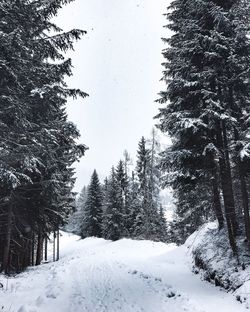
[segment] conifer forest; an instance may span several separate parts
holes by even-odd
[[[250,309],[250,33],[250,2],[246,0],[129,0],[0,0],[0,310],[6,312],[211,312],[218,308],[222,312],[240,312]]]

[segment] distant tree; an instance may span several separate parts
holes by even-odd
[[[150,200],[153,207],[154,205],[155,211],[158,211],[160,207],[160,199],[161,181],[160,160],[159,154],[160,154],[161,149],[160,144],[157,138],[157,133],[155,128],[153,128],[152,131],[152,135],[150,139],[148,141],[149,158],[148,173],[149,171],[148,184]]]
[[[102,237],[102,214],[103,216],[102,191],[97,172],[94,169],[91,179],[90,183],[88,187],[86,200],[83,206],[82,212],[83,212],[81,227],[81,234],[80,232],[82,238],[93,236],[98,237]]]
[[[150,142],[149,147],[147,147],[147,143],[144,137],[140,140],[138,147],[137,158],[137,165],[136,169],[138,178],[138,185],[139,187],[138,192],[140,204],[136,218],[135,231],[134,235],[141,238],[154,240],[158,240],[158,227],[160,202],[159,199],[159,185],[160,173],[157,167],[157,143],[155,135],[155,132],[153,132],[153,136]]]
[[[169,237],[167,231],[167,225],[166,218],[164,214],[164,210],[162,205],[160,205],[157,216],[157,232],[156,239],[159,241],[166,242],[170,242],[168,241]]]
[[[81,233],[81,225],[84,214],[85,204],[86,206],[87,192],[87,188],[88,187],[84,186],[79,195],[76,199],[75,201],[74,212],[72,213],[66,226],[66,230],[73,233],[77,235],[80,235]]]
[[[128,201],[128,207],[127,222],[126,227],[127,225],[127,230],[129,234],[129,237],[133,238],[138,234],[136,233],[140,233],[140,228],[143,222],[142,217],[143,215],[141,211],[142,208],[140,203],[139,192],[139,186],[137,181],[136,180],[135,174],[133,171],[132,174],[131,178],[129,182]]]
[[[118,194],[119,200],[121,204],[121,210],[123,217],[123,226],[122,224],[123,232],[122,234],[125,238],[125,236],[129,236],[128,222],[129,208],[130,210],[129,203],[129,178],[127,174],[127,170],[129,170],[125,167],[125,163],[121,160],[120,160],[117,166],[115,173],[115,175],[118,187]]]
[[[121,190],[120,186],[117,181],[115,169],[113,167],[109,178],[107,188],[107,194],[105,208],[105,212],[103,220],[103,237],[107,239],[113,240],[117,240],[121,238],[124,232],[123,208],[123,204],[121,194]]]

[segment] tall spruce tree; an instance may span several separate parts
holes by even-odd
[[[231,246],[235,254],[237,250],[235,238],[238,232],[238,225],[235,206],[232,166],[232,152],[231,147],[243,137],[242,122],[248,110],[249,81],[247,77],[249,69],[249,39],[247,35],[248,29],[249,6],[246,1],[221,1],[217,0],[197,1],[185,1],[177,0],[172,2],[168,16],[170,23],[167,27],[174,32],[171,38],[163,40],[170,46],[162,52],[166,60],[163,80],[168,84],[167,90],[160,93],[160,103],[164,104],[169,102],[167,106],[159,110],[160,129],[172,137],[173,146],[164,153],[162,165],[164,170],[169,172],[167,181],[174,189],[177,200],[181,205],[183,195],[191,210],[192,195],[184,190],[190,188],[198,191],[202,185],[209,188],[207,200],[213,202],[214,210],[221,229],[225,217]],[[247,199],[243,178],[241,180],[243,198]],[[245,202],[245,218],[249,219],[248,207]],[[222,211],[221,192],[223,196],[224,217]],[[196,204],[196,211],[200,213]],[[247,142],[242,145],[248,146]]]
[[[103,213],[102,206],[103,208],[102,199],[102,191],[97,172],[94,169],[91,179],[90,183],[88,187],[86,201],[84,205],[83,212],[83,217],[81,225],[81,237],[83,238],[93,236],[98,237],[102,237],[102,219]]]
[[[112,168],[110,178],[109,176],[107,187],[107,193],[105,207],[105,211],[103,221],[103,237],[112,240],[116,240],[120,239],[123,235],[124,231],[123,208],[123,203],[121,195],[121,190],[119,185],[117,181],[116,173],[114,168]]]
[[[139,233],[140,233],[140,225],[141,227],[143,223],[142,216],[143,216],[142,209],[140,202],[139,193],[139,185],[135,175],[134,171],[132,171],[132,175],[129,181],[128,198],[128,207],[127,222],[126,226],[130,237],[133,238]]]
[[[157,223],[157,231],[156,240],[163,242],[167,242],[169,243],[168,239],[169,239],[167,231],[167,225],[166,218],[164,214],[164,209],[162,205],[161,204],[158,210],[157,219],[156,225]]]
[[[147,146],[146,141],[144,137],[140,140],[138,147],[137,158],[137,165],[136,169],[138,178],[139,186],[139,193],[140,207],[136,219],[135,231],[135,235],[141,238],[146,239],[157,240],[158,231],[157,227],[157,223],[159,218],[159,187],[158,182],[159,176],[159,172],[156,165],[156,147],[157,143],[154,135],[149,148]]]
[[[116,179],[119,191],[117,195],[118,195],[120,203],[121,203],[121,209],[123,217],[123,226],[122,224],[123,232],[122,234],[125,238],[125,236],[129,236],[128,228],[128,224],[129,206],[129,180],[127,174],[125,170],[125,163],[121,160],[120,160],[117,166],[116,171]]]
[[[88,187],[84,186],[81,191],[78,197],[76,198],[73,212],[69,218],[68,222],[65,228],[66,228],[66,231],[71,232],[77,235],[80,235],[81,233],[81,225],[84,215],[84,209],[86,204],[87,194],[87,188]]]
[[[3,218],[1,223],[0,250],[0,262],[5,272],[18,271],[33,263],[39,264],[42,258],[43,240],[50,232],[58,231],[58,227],[64,223],[74,201],[74,195],[72,189],[74,181],[72,165],[85,151],[85,146],[76,144],[79,133],[74,125],[68,121],[65,106],[68,96],[87,96],[79,90],[68,88],[64,80],[65,75],[71,75],[71,60],[64,60],[63,52],[73,48],[73,42],[81,37],[84,32],[79,30],[74,30],[64,33],[51,21],[63,4],[71,1],[55,1],[51,2],[37,1],[4,1],[0,3],[0,12],[1,20],[0,25],[1,47],[0,55],[1,69],[0,88],[1,150],[0,154],[1,188],[1,214]],[[50,36],[51,31],[55,34]]]

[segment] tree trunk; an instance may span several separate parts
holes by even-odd
[[[4,251],[3,258],[2,269],[6,274],[9,273],[9,269],[10,251],[11,238],[12,228],[12,215],[13,213],[12,204],[11,201],[8,207],[7,223],[6,234]]]
[[[59,228],[57,231],[57,250],[56,261],[60,260],[59,259],[59,255],[60,256],[59,252],[60,248],[59,250],[60,235]]]
[[[232,223],[234,235],[235,235],[236,237],[238,228],[236,212],[233,188],[232,176],[231,171],[231,166],[229,154],[228,142],[226,128],[225,121],[222,121],[223,144],[224,148],[225,158],[225,168],[226,172],[225,176],[227,177],[226,180],[226,186],[227,192],[228,202],[230,217]]]
[[[56,239],[56,233],[54,230],[53,235],[53,262],[55,262],[55,249],[56,245],[55,247]]]
[[[43,248],[43,236],[41,230],[39,230],[38,237],[37,249],[36,260],[36,265],[40,265],[42,260]]]
[[[250,243],[250,222],[249,207],[249,203],[247,187],[246,181],[244,173],[242,166],[241,160],[239,160],[239,164],[238,166],[240,179],[241,191],[242,198],[242,202],[244,213],[245,230],[247,241],[248,239],[248,243]]]
[[[218,123],[217,134],[217,142],[220,152],[219,163],[222,189],[224,205],[226,221],[227,223],[228,233],[230,244],[234,254],[237,255],[237,248],[236,244],[235,237],[237,233],[237,224],[234,199],[232,183],[231,170],[227,142],[225,124],[223,123]]]
[[[216,167],[213,171],[212,185],[213,191],[213,204],[216,217],[218,221],[219,229],[219,230],[223,228],[224,226],[224,218],[221,204],[219,188],[218,175],[217,177]]]
[[[238,170],[239,174],[241,191],[242,203],[244,214],[245,232],[248,243],[250,243],[250,222],[249,207],[249,203],[247,187],[246,179],[243,166],[242,167],[242,162],[240,156],[238,156]],[[240,140],[239,134],[237,129],[235,128],[234,132],[235,134],[235,139],[236,141]]]
[[[32,239],[31,254],[31,263],[33,267],[35,264],[35,235],[33,231],[32,234]]]
[[[46,234],[45,239],[45,243],[44,258],[46,262],[48,259],[48,239]]]

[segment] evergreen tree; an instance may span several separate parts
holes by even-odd
[[[87,192],[87,196],[83,211],[83,218],[81,226],[81,237],[83,238],[93,236],[98,237],[102,237],[102,217],[103,213],[102,206],[102,191],[97,172],[94,169],[91,179]]]
[[[191,193],[183,193],[187,188],[199,191],[202,184],[204,189],[208,187],[207,201],[213,202],[214,211],[220,227],[223,227],[225,217],[231,246],[235,254],[237,250],[235,239],[238,230],[233,183],[232,148],[241,136],[245,137],[242,130],[242,121],[248,108],[249,82],[247,78],[249,65],[249,39],[247,35],[249,26],[247,20],[249,10],[243,14],[243,9],[249,9],[249,5],[244,1],[221,1],[217,0],[197,1],[185,1],[177,0],[172,2],[168,16],[170,23],[167,27],[171,29],[174,33],[170,39],[165,40],[170,46],[162,52],[166,60],[163,80],[168,84],[167,90],[161,93],[159,102],[164,104],[170,102],[167,106],[161,109],[158,116],[161,130],[172,137],[173,146],[164,153],[162,165],[163,169],[169,172],[167,181],[174,189],[177,200],[180,204],[184,195],[191,210],[192,198]],[[205,217],[196,202],[196,212]],[[224,213],[223,217],[220,191],[223,195]],[[247,205],[245,205],[245,218],[249,216]],[[244,182],[241,178],[242,191],[244,188]],[[208,194],[212,194],[210,199]],[[242,197],[247,198],[246,194]]]
[[[117,181],[115,169],[112,168],[110,177],[108,181],[107,194],[107,200],[106,204],[104,217],[103,222],[103,237],[107,239],[113,240],[117,240],[121,238],[123,234],[124,230],[123,221],[123,204],[121,196],[121,190],[119,185]]]
[[[137,157],[137,171],[139,186],[139,193],[140,207],[136,216],[135,235],[140,238],[147,239],[158,240],[158,235],[159,205],[159,180],[160,176],[159,171],[157,168],[157,154],[156,150],[157,142],[155,136],[155,132],[153,132],[153,136],[149,149],[146,145],[146,141],[143,136],[139,143]]]
[[[87,194],[87,188],[88,187],[84,186],[79,195],[76,199],[75,202],[74,212],[72,213],[66,226],[66,231],[71,232],[77,235],[80,235],[81,233],[81,225],[84,215],[84,209],[86,204]]]
[[[139,193],[139,186],[137,181],[136,180],[135,174],[136,173],[132,172],[132,176],[129,182],[128,199],[128,207],[127,222],[126,226],[130,237],[133,238],[139,233],[140,233],[140,226],[142,226],[143,222],[142,216],[143,216],[141,209],[142,209],[140,202]]]
[[[164,210],[162,205],[160,205],[159,210],[157,216],[158,216],[157,221],[157,234],[156,238],[157,240],[162,242],[166,242],[168,237],[167,232],[167,224],[166,219],[164,215]]]
[[[122,224],[123,232],[123,236],[129,236],[128,228],[128,224],[129,206],[129,193],[128,195],[129,189],[129,180],[127,174],[125,170],[125,166],[124,161],[120,160],[116,169],[116,170],[115,174],[118,187],[119,190],[117,195],[118,195],[120,203],[122,215],[123,215],[123,226]]]
[[[150,154],[149,165],[149,183],[148,181],[149,189],[150,199],[156,211],[159,209],[160,205],[160,198],[161,182],[160,161],[159,157],[160,151],[160,144],[158,140],[157,139],[157,135],[156,130],[154,127],[152,131],[152,136],[150,140],[148,142],[149,156]]]
[[[1,66],[0,91],[0,118],[1,136],[0,140],[1,150],[0,154],[1,188],[1,213],[4,217],[1,223],[0,250],[0,262],[5,272],[18,271],[33,263],[39,264],[42,258],[43,240],[50,232],[58,231],[59,226],[64,224],[75,200],[72,191],[74,182],[72,164],[83,155],[86,147],[75,143],[80,134],[74,125],[67,120],[65,106],[68,96],[87,96],[79,90],[68,89],[63,77],[71,75],[71,60],[65,60],[63,54],[67,50],[72,49],[74,40],[79,39],[84,32],[75,29],[64,34],[51,20],[64,3],[70,2],[61,0],[51,2],[37,1],[4,1],[0,5],[0,33],[1,38],[0,57]],[[53,31],[56,35],[48,36]],[[36,253],[36,261],[33,260]]]

